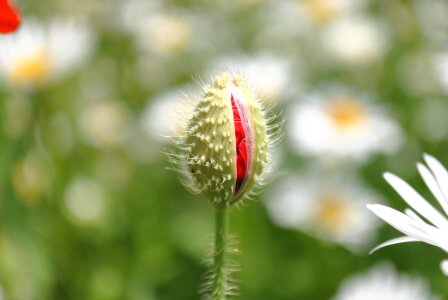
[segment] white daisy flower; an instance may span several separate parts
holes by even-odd
[[[266,203],[268,211],[275,223],[284,227],[297,229],[322,239],[340,244],[353,251],[359,251],[365,245],[371,241],[374,236],[378,222],[365,210],[365,205],[374,199],[378,201],[378,196],[357,182],[348,180],[334,180],[315,174],[311,176],[301,176],[289,175],[269,193]]]
[[[85,24],[81,24],[74,21],[68,21],[57,19],[47,24],[43,24],[33,20],[25,20],[19,31],[12,35],[8,35],[0,37],[0,76],[4,77],[8,83],[14,86],[20,86],[31,87],[45,84],[58,79],[77,68],[81,67],[92,50],[93,42],[93,36],[91,31]]]
[[[365,17],[357,16],[352,16],[339,19],[326,27],[321,36],[322,40],[322,45],[328,56],[336,62],[355,66],[368,64],[376,62],[383,57],[387,49],[387,32],[379,21]]]
[[[254,38],[254,43],[260,48],[267,49],[276,48],[284,51],[286,47],[292,47],[294,43],[285,44],[283,40],[289,40],[298,42],[303,45],[303,38],[308,36],[311,41],[315,41],[316,35],[321,35],[320,27],[331,26],[332,22],[351,11],[356,11],[355,7],[359,7],[363,0],[306,0],[302,1],[294,0],[288,0],[284,1],[271,1],[262,6],[259,12],[259,19],[264,21],[260,25]],[[297,49],[292,48],[286,50],[297,51]]]
[[[440,300],[441,298],[432,294],[430,288],[426,282],[420,278],[412,276],[397,274],[393,267],[388,264],[379,264],[365,273],[353,277],[348,279],[342,284],[333,300],[375,300],[379,299],[384,300]]]
[[[151,1],[134,0],[130,1],[124,1],[119,12],[119,19],[125,30],[135,37],[136,42],[141,50],[148,51],[159,54],[163,54],[167,55],[179,53],[188,48],[194,36],[195,28],[193,18],[183,11],[172,11],[168,12],[159,1]]]
[[[403,233],[404,236],[385,242],[376,247],[372,252],[386,246],[408,242],[423,242],[440,248],[448,253],[448,218],[445,216],[448,212],[448,172],[440,162],[432,156],[425,154],[424,159],[427,166],[418,162],[417,167],[419,172],[427,186],[439,203],[445,213],[445,215],[431,205],[417,192],[413,188],[400,178],[390,173],[385,173],[384,177],[387,181],[405,201],[412,209],[406,209],[404,213],[398,211],[383,205],[377,204],[370,204],[366,206],[375,214],[396,229]],[[448,277],[448,260],[444,260],[441,265],[442,270]]]
[[[386,153],[392,153],[398,149],[403,139],[401,132],[396,122],[385,116],[380,107],[372,105],[345,92],[332,92],[331,96],[321,95],[312,95],[308,101],[296,104],[291,110],[290,121],[288,130],[293,146],[304,154],[320,156],[324,158],[351,158],[363,161],[375,152]]]

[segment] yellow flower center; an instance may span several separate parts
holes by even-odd
[[[338,11],[334,0],[305,0],[305,6],[313,19],[315,21],[319,23],[325,23],[333,19],[338,13]]]
[[[15,62],[11,69],[9,74],[11,83],[15,85],[28,84],[40,84],[46,80],[49,74],[50,68],[50,61],[48,53],[42,50],[22,57]]]
[[[361,103],[353,99],[347,98],[335,98],[328,104],[327,111],[333,123],[338,127],[345,129],[355,127],[360,125],[366,120],[367,116],[366,110]]]
[[[347,200],[341,196],[336,194],[323,195],[321,199],[318,199],[318,208],[315,216],[315,220],[318,226],[326,231],[331,232],[339,232],[345,229],[348,224],[349,219],[351,210],[349,204]]]
[[[158,21],[158,22],[150,32],[151,43],[153,47],[157,50],[161,52],[168,53],[175,53],[180,51],[184,49],[188,44],[192,36],[193,30],[192,25],[186,20],[180,17],[167,17]]]

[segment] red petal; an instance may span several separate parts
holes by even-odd
[[[247,170],[247,149],[245,133],[243,127],[238,109],[235,103],[234,97],[232,93],[231,98],[232,108],[234,120],[235,135],[236,143],[237,165],[237,177],[235,190],[235,194],[238,192],[242,185],[246,176]]]
[[[9,33],[13,32],[20,26],[21,20],[20,16],[17,10],[10,4],[9,0],[0,0],[0,33]]]

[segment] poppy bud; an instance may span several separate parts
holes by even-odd
[[[184,135],[177,140],[180,152],[171,156],[177,158],[173,161],[176,168],[181,170],[185,178],[184,184],[194,192],[205,194],[209,201],[218,206],[227,206],[252,193],[257,186],[261,185],[270,160],[269,151],[271,140],[266,116],[261,104],[247,85],[246,81],[240,76],[231,77],[228,72],[217,76],[212,84],[206,88],[203,97],[196,104]]]

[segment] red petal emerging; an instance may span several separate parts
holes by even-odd
[[[231,98],[232,108],[234,120],[235,135],[236,143],[237,165],[237,177],[235,191],[235,195],[239,191],[243,183],[246,176],[247,170],[247,149],[245,132],[242,123],[240,114],[237,107],[235,103],[234,95],[232,93]]]
[[[21,22],[20,16],[16,9],[10,4],[9,0],[0,0],[0,33],[10,33],[15,31],[19,26]]]

